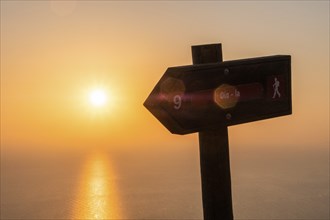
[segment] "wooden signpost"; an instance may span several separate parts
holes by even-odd
[[[228,132],[227,126],[292,114],[291,89],[291,57],[287,55],[280,55],[222,62],[222,53],[221,44],[192,46],[193,66],[169,67],[143,104],[172,134],[187,134],[195,132],[199,132],[203,209],[205,220],[233,220],[230,172]]]

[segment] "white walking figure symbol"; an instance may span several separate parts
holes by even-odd
[[[276,76],[274,80],[275,80],[275,81],[273,85],[274,91],[273,97],[271,98],[275,98],[276,96],[277,94],[280,99],[281,95],[278,89],[279,89],[280,83],[277,79]]]

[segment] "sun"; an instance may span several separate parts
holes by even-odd
[[[89,94],[89,100],[91,105],[95,107],[99,107],[103,106],[107,103],[108,99],[108,97],[105,91],[101,89],[93,89]]]

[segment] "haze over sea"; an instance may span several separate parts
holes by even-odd
[[[46,154],[12,155],[2,153],[1,168],[1,219],[68,219],[72,218],[83,219],[202,219],[202,210],[198,146],[185,146],[175,149],[156,145],[154,149],[138,151],[114,152],[98,150],[90,152],[66,154]],[[327,151],[317,153],[305,152],[291,152],[269,151],[266,146],[258,152],[246,149],[242,153],[233,147],[231,151],[231,162],[234,214],[236,219],[329,219],[329,160]]]

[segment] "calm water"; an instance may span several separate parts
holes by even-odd
[[[2,150],[1,171],[1,219],[202,219],[202,209],[200,183],[198,149],[192,147],[172,150],[154,150],[130,152],[104,152],[95,151],[86,153],[23,155],[7,154]],[[231,166],[235,219],[329,219],[329,161],[327,152],[294,154],[288,155],[281,153],[268,153],[264,151],[259,154],[249,153],[231,152]]]

